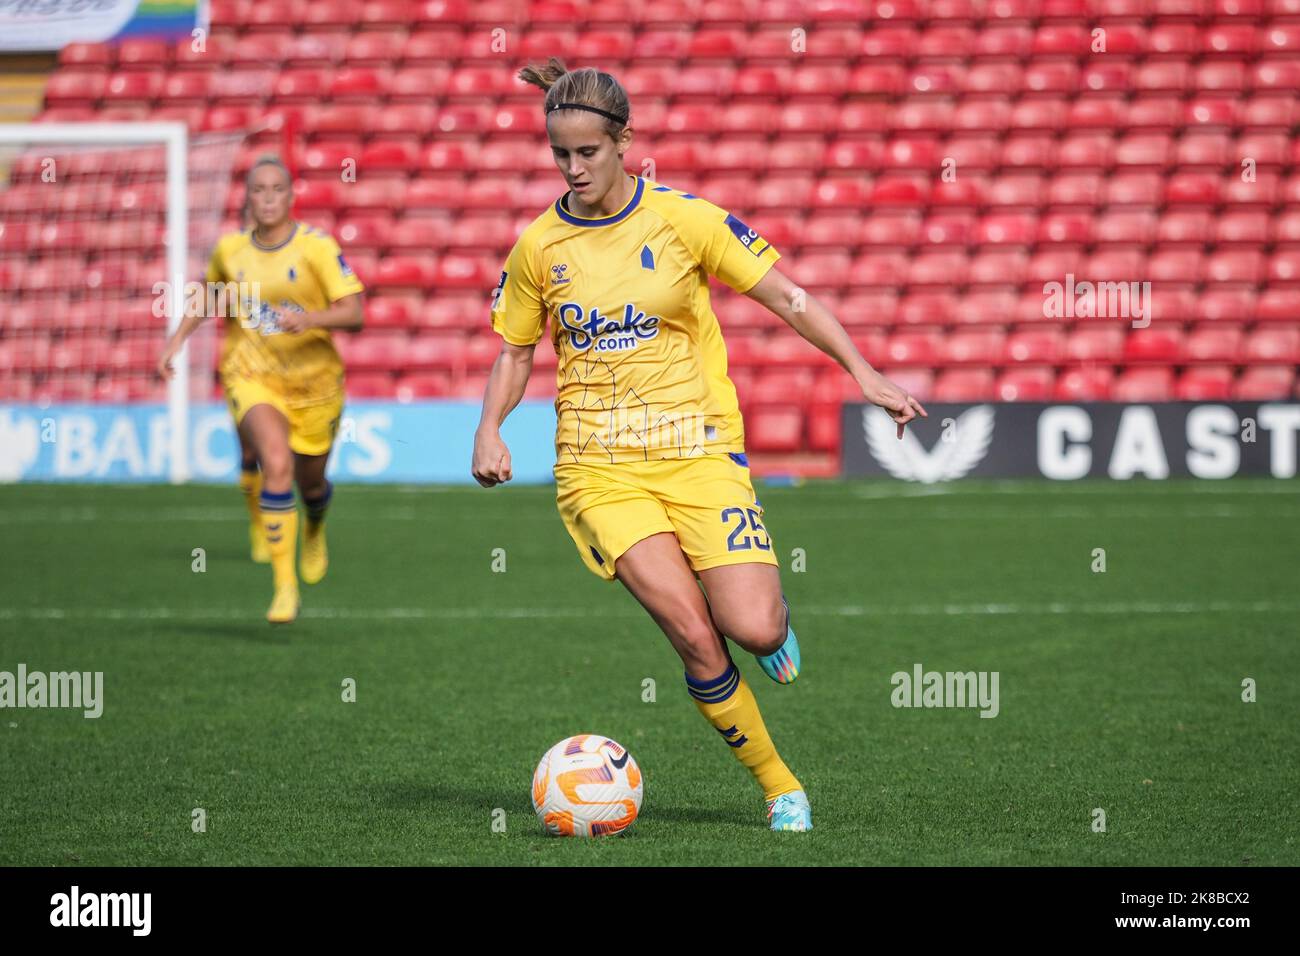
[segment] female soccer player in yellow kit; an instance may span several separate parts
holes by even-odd
[[[324,473],[345,400],[343,365],[329,333],[334,329],[358,330],[363,326],[362,287],[330,235],[291,218],[292,182],[286,167],[273,156],[255,162],[247,177],[248,202],[255,226],[220,238],[207,269],[208,283],[235,283],[252,293],[239,299],[238,316],[228,317],[219,374],[244,447],[253,448],[263,476],[258,503],[273,570],[274,596],[266,618],[277,624],[295,620],[300,604],[296,562],[298,519],[292,487],[297,482],[307,516],[303,529],[302,578],[309,585],[324,578],[328,564],[323,522],[333,489]],[[204,316],[187,317],[170,340],[159,365],[164,377],[171,374],[171,360]]]
[[[798,675],[799,654],[782,591],[775,552],[751,485],[736,392],[728,377],[725,345],[709,301],[708,274],[763,304],[854,376],[867,400],[887,410],[901,429],[925,409],[869,366],[833,315],[810,295],[800,312],[791,307],[796,286],[776,268],[777,250],[742,222],[706,200],[624,172],[622,158],[632,138],[628,97],[615,78],[590,68],[569,72],[553,57],[546,66],[522,69],[520,78],[546,90],[544,107],[552,152],[570,190],[524,230],[508,258],[492,303],[492,326],[505,340],[488,381],[471,470],[485,488],[511,479],[510,456],[498,428],[521,399],[548,316],[557,357],[557,498],[560,514],[587,568],[608,581],[618,579],[649,612],[684,662],[687,687],[698,708],[761,785],[773,830],[810,830],[812,813],[802,786],[780,758],[764,724],[754,694],[730,658],[723,636],[755,655],[770,678],[788,684]]]

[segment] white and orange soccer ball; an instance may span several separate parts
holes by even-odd
[[[581,734],[564,739],[555,745],[542,757],[533,776],[532,791],[533,806],[545,830],[560,836],[604,836],[622,832],[636,820],[642,803],[643,789],[642,775],[636,761],[621,745],[609,738],[593,734]]]

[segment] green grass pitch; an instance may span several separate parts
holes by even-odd
[[[560,523],[550,487],[460,488],[340,487],[330,519],[331,573],[304,593],[304,616],[287,629],[265,624],[270,570],[249,563],[243,505],[234,487],[0,487],[0,669],[103,671],[105,712],[97,721],[68,710],[0,709],[0,865],[526,864],[1300,865],[1294,798],[1300,783],[1300,573],[1300,493],[1295,482],[1240,481],[1135,484],[967,482],[940,489],[870,481],[759,487],[803,650],[803,674],[790,688],[770,683],[750,656],[734,652],[783,755],[811,795],[816,830],[807,835],[769,833],[758,788],[695,710],[668,642],[624,590],[588,575]],[[606,734],[628,746],[646,774],[642,819],[623,837],[585,842],[544,837],[529,804],[529,780],[537,759],[557,740],[580,731]],[[1000,714],[983,720],[975,710],[893,708],[890,676],[918,664],[935,671],[998,671]],[[206,811],[206,833],[192,832],[193,809]],[[1242,702],[1244,679],[1256,681],[1257,701]],[[342,701],[344,679],[356,680],[356,702]],[[495,548],[505,549],[505,573],[492,571]],[[204,548],[206,571],[194,572],[193,549]],[[1105,549],[1106,572],[1092,571],[1096,548]],[[1105,832],[1093,832],[1094,808],[1105,811]],[[791,572],[796,547],[807,568]]]

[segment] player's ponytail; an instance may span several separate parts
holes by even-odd
[[[605,130],[614,139],[630,121],[630,105],[626,91],[613,76],[589,67],[569,72],[560,58],[550,57],[544,66],[525,66],[518,74],[518,78],[545,91],[544,110],[547,115],[558,109],[584,109],[602,116],[606,119]]]

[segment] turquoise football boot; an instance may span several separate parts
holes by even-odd
[[[791,831],[804,832],[812,829],[810,804],[804,791],[800,790],[780,795],[769,804],[768,813],[772,831]]]
[[[791,684],[797,679],[801,662],[800,652],[797,638],[789,625],[790,613],[788,603],[782,598],[786,611],[787,634],[784,644],[773,654],[763,656],[755,655],[765,674],[779,684]]]

